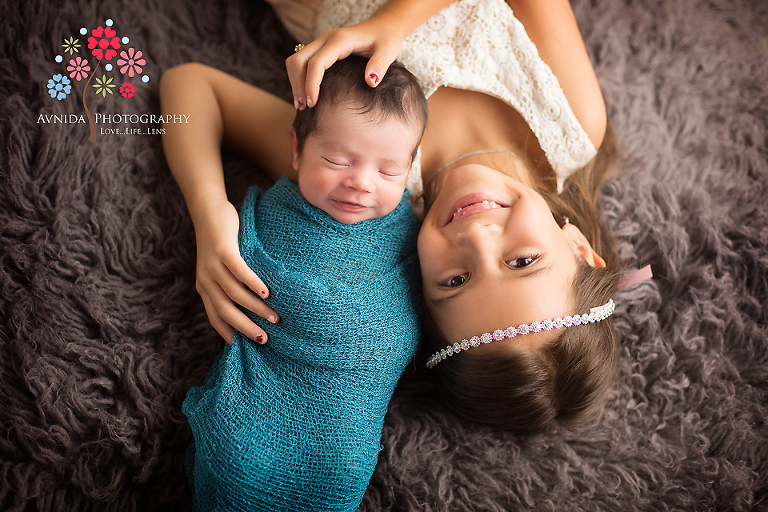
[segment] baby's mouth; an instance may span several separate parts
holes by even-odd
[[[352,202],[341,201],[334,199],[333,201],[336,207],[344,211],[351,212],[359,212],[364,210],[368,208],[367,206]]]

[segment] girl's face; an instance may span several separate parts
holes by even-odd
[[[306,200],[312,205],[325,211],[340,223],[349,224],[385,216],[394,210],[402,198],[411,164],[413,152],[419,141],[420,129],[414,124],[406,124],[393,117],[384,120],[373,119],[371,115],[358,113],[344,104],[324,109],[318,121],[318,128],[306,140],[299,155],[294,133],[294,155],[293,166],[298,172],[299,187]]]
[[[542,196],[522,182],[482,165],[472,164],[456,168],[445,177],[441,188],[426,216],[418,238],[418,250],[423,280],[423,291],[425,303],[441,332],[451,343],[511,326],[570,315],[570,292],[572,279],[577,269],[577,258],[581,257],[593,266],[605,266],[604,261],[594,252],[581,232],[573,225],[559,226]],[[538,333],[491,344],[496,349],[508,344],[514,345],[539,343],[554,336],[555,331]]]

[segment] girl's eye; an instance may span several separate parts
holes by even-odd
[[[515,269],[519,269],[527,267],[533,264],[539,259],[539,255],[532,255],[530,256],[526,256],[512,260],[506,262],[509,267]]]
[[[444,285],[450,288],[454,288],[463,285],[467,279],[467,275],[457,275],[450,278]]]

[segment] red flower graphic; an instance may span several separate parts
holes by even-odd
[[[119,71],[125,75],[127,71],[128,76],[132,77],[136,74],[141,74],[142,68],[146,63],[145,59],[142,58],[142,51],[135,51],[134,48],[129,48],[127,53],[124,51],[120,52],[121,58],[117,60],[117,65],[122,66]]]
[[[100,26],[92,31],[93,37],[88,37],[88,48],[92,50],[92,54],[99,60],[105,59],[110,60],[117,55],[116,51],[121,46],[120,41],[115,32],[111,27],[105,27]]]
[[[126,82],[121,85],[119,91],[121,95],[125,98],[130,98],[134,96],[135,92],[135,88],[132,83],[128,83]]]

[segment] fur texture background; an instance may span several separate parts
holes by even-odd
[[[600,81],[623,154],[620,174],[606,185],[602,211],[613,226],[628,266],[654,265],[655,279],[618,295],[615,322],[621,341],[621,372],[605,416],[597,428],[581,433],[557,432],[525,438],[458,420],[440,406],[421,360],[407,373],[392,402],[383,435],[384,448],[361,511],[768,510],[768,3],[758,0],[573,0],[573,6]],[[0,510],[86,511],[189,510],[191,501],[180,463],[191,432],[179,408],[188,388],[200,383],[223,342],[209,325],[194,285],[195,239],[184,202],[165,164],[159,135],[100,135],[97,144],[89,143],[87,124],[38,124],[40,114],[83,114],[81,81],[72,96],[60,102],[48,97],[46,82],[65,69],[62,41],[85,27],[92,28],[112,17],[116,31],[145,53],[150,83],[137,85],[134,99],[89,94],[89,109],[102,113],[159,113],[157,86],[163,70],[191,59],[210,64],[287,98],[290,92],[282,63],[294,44],[262,2],[152,1],[33,0],[0,4],[0,252]],[[246,183],[266,183],[245,161],[228,154],[225,161],[233,202],[241,199]]]

